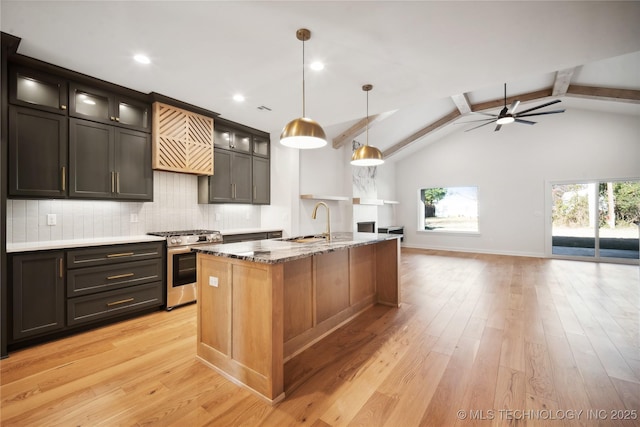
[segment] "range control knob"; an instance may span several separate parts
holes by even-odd
[[[174,238],[173,237],[170,241],[171,244],[176,244],[176,239]]]
[[[181,244],[182,242],[183,241],[179,238],[175,240],[177,241],[176,242],[177,244]]]

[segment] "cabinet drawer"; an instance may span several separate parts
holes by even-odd
[[[162,289],[162,282],[155,282],[137,286],[67,299],[67,325],[71,326],[95,321],[105,319],[127,313],[138,311],[146,307],[163,306]]]
[[[164,242],[153,242],[155,243],[131,244],[117,245],[73,250],[67,251],[67,268],[71,269],[82,267],[87,267],[112,264],[129,261],[133,261],[156,258],[161,258],[164,251],[163,246]]]
[[[128,262],[111,265],[93,267],[69,270],[67,276],[67,298],[93,293],[151,282],[162,280],[162,263],[160,259],[151,259],[149,260]]]

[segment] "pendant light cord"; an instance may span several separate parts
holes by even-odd
[[[305,106],[305,42],[303,38],[302,43],[303,46],[302,51],[302,96],[303,105],[302,112],[303,112],[302,117],[306,117]]]
[[[366,100],[366,144],[368,147],[368,133],[369,115],[369,106],[368,97],[369,91],[367,91]]]

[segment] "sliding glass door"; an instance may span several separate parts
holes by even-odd
[[[639,258],[639,235],[638,226],[634,223],[640,220],[640,180],[628,180],[628,181],[552,183],[551,188],[552,206],[551,253],[554,257],[586,259],[621,262],[630,262],[637,263]]]

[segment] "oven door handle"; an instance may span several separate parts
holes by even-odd
[[[169,255],[178,254],[187,253],[191,252],[191,247],[189,246],[183,246],[179,247],[176,247],[168,248],[167,251]]]

